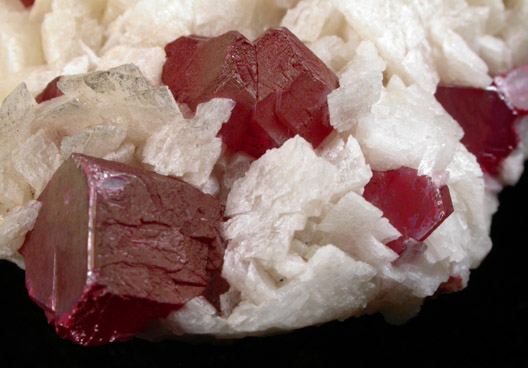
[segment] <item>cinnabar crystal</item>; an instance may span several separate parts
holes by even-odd
[[[179,309],[191,298],[203,295],[218,307],[220,295],[228,289],[228,283],[220,277],[223,261],[224,245],[220,237],[219,224],[222,220],[221,207],[216,199],[179,180],[121,164],[74,153],[57,171],[39,198],[42,206],[34,228],[27,236],[20,253],[24,256],[26,268],[26,284],[31,298],[44,309],[49,322],[54,325],[58,335],[82,345],[100,345],[108,342],[130,339],[153,318],[165,317],[172,311]]]
[[[364,198],[380,209],[393,226],[401,233],[401,237],[387,244],[393,250],[400,255],[407,249],[409,244],[415,244],[424,241],[453,211],[453,207],[448,187],[446,185],[439,187],[435,185],[430,177],[418,175],[417,170],[405,167],[384,172],[374,171],[371,179],[365,187]]]
[[[498,176],[503,161],[518,145],[519,140],[514,126],[518,115],[505,101],[503,97],[495,87],[484,89],[465,87],[439,86],[436,92],[435,97],[449,114],[458,122],[464,131],[464,135],[461,141],[471,153],[475,155],[483,171],[491,176]]]
[[[227,147],[234,151],[242,151],[258,158],[269,149],[278,147],[288,139],[298,134],[317,147],[332,130],[328,117],[327,95],[338,86],[338,77],[298,39],[285,28],[271,28],[252,44],[238,32],[231,31],[213,39],[197,36],[181,37],[166,46],[167,60],[163,68],[162,81],[169,87],[178,103],[186,106],[194,113],[198,104],[216,97],[230,98],[237,102],[230,119],[222,128],[219,133]]]

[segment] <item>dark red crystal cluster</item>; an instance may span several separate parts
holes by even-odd
[[[252,43],[237,31],[231,31],[217,37],[210,38],[195,36],[181,37],[166,46],[167,60],[163,68],[162,81],[169,87],[178,103],[187,107],[191,114],[195,112],[197,105],[213,98],[229,98],[237,102],[230,119],[219,133],[227,147],[235,152],[242,151],[258,158],[269,149],[279,147],[288,139],[298,134],[317,147],[332,130],[329,119],[326,95],[339,86],[337,76],[298,39],[286,28],[271,28]]]
[[[74,154],[57,171],[39,198],[42,206],[34,228],[27,236],[20,253],[24,256],[26,267],[26,283],[31,298],[45,310],[48,319],[59,335],[82,345],[97,345],[131,338],[154,318],[165,317],[172,311],[179,309],[190,299],[202,295],[219,308],[219,296],[227,290],[228,284],[220,275],[223,262],[224,246],[220,235],[219,224],[222,220],[222,210],[216,199],[181,181],[118,163]]]

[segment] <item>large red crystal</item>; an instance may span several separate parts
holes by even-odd
[[[216,97],[230,98],[237,102],[230,119],[222,128],[219,133],[227,147],[234,151],[243,151],[257,158],[269,149],[278,147],[288,139],[298,134],[317,147],[332,130],[328,118],[327,94],[338,87],[338,77],[286,28],[271,28],[252,44],[239,33],[232,31],[215,38],[208,38],[196,36],[182,37],[166,46],[167,60],[163,69],[162,80],[171,90],[176,100],[194,112],[198,104]]]
[[[31,298],[40,305],[60,336],[83,345],[100,345],[112,341],[130,339],[153,318],[164,317],[171,311],[179,309],[191,298],[203,295],[218,307],[219,297],[229,287],[220,275],[223,261],[224,245],[220,237],[219,224],[222,220],[221,206],[214,198],[181,181],[124,165],[74,153],[57,171],[39,198],[43,204],[34,228],[27,236],[20,253],[24,256],[26,267],[26,284]]]
[[[420,248],[419,243],[425,240],[453,211],[453,207],[448,187],[446,185],[439,187],[433,183],[432,179],[427,176],[420,176],[415,169],[401,167],[401,168],[384,172],[374,171],[371,179],[365,187],[364,198],[380,209],[393,226],[401,233],[401,237],[387,244],[392,249],[400,255],[409,248]]]

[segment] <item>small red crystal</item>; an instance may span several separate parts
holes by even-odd
[[[486,89],[481,89],[466,87],[439,86],[436,92],[435,97],[449,114],[458,122],[464,131],[464,136],[461,141],[471,153],[475,155],[483,171],[493,176],[498,176],[502,162],[517,146],[519,140],[514,125],[517,118],[516,112],[509,107],[500,93],[493,87]]]
[[[239,33],[231,31],[219,37],[209,38],[196,36],[182,37],[166,46],[167,61],[163,69],[162,81],[169,87],[178,103],[185,105],[194,113],[198,104],[216,97],[230,98],[237,102],[230,119],[222,128],[219,133],[227,147],[234,151],[242,151],[258,158],[269,149],[278,147],[288,139],[298,134],[317,147],[332,130],[328,118],[327,94],[338,86],[338,77],[286,28],[271,28],[252,44]]]
[[[455,275],[457,276],[450,276],[448,280],[440,284],[436,292],[435,291],[435,296],[439,294],[443,294],[455,292],[462,290],[464,288],[463,283],[462,277],[459,275]]]
[[[45,101],[51,100],[53,98],[58,97],[64,95],[64,93],[58,88],[57,84],[61,78],[61,76],[59,76],[52,80],[39,95],[37,95],[35,99],[37,103],[41,103]]]
[[[365,187],[364,198],[380,209],[393,226],[401,233],[401,237],[387,244],[392,249],[400,255],[408,248],[409,238],[415,240],[410,243],[423,242],[453,211],[453,207],[448,186],[437,187],[429,176],[419,176],[415,169],[401,167],[401,168],[384,172],[374,171],[371,179]],[[417,243],[413,248],[420,247]]]
[[[218,308],[220,295],[228,289],[228,283],[220,277],[223,261],[224,245],[220,237],[219,224],[222,220],[221,207],[216,199],[181,181],[121,164],[74,153],[57,171],[39,198],[42,206],[34,228],[27,236],[20,253],[24,256],[26,268],[26,284],[31,298],[41,306],[59,335],[82,345],[100,345],[108,342],[130,339],[153,318],[164,317],[171,311],[179,309],[192,298],[203,294]]]
[[[35,1],[36,0],[20,0],[23,5],[27,8],[32,7]]]

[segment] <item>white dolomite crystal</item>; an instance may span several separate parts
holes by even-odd
[[[463,134],[462,128],[446,113],[438,102],[428,93],[416,85],[406,86],[400,78],[393,76],[386,87],[382,89],[379,102],[372,106],[371,113],[360,119],[356,131],[356,138],[360,144],[368,163],[376,170],[381,171],[396,169],[402,166],[420,169],[421,173],[430,175],[444,169],[451,158]]]
[[[258,304],[247,301],[241,302],[227,318],[219,317],[214,309],[201,297],[189,302],[182,310],[172,313],[167,320],[167,326],[175,333],[208,334],[223,337],[237,337],[284,331],[322,323],[335,319],[346,319],[365,307],[368,301],[377,292],[377,285],[371,281],[376,272],[370,265],[355,260],[331,244],[317,249],[293,282],[287,283],[279,289],[272,298]]]
[[[18,252],[18,250],[24,241],[24,239],[26,232],[32,229],[36,220],[41,204],[40,202],[34,200],[30,200],[23,206],[17,206],[12,209],[11,212],[4,217],[0,216],[0,258],[9,260],[17,264],[18,266],[23,267],[24,265],[23,257]]]
[[[24,266],[18,250],[34,223],[41,204],[35,200],[59,165],[74,151],[125,163],[182,179],[216,197],[225,207],[224,235],[227,243],[222,274],[230,285],[219,312],[203,297],[195,298],[160,323],[171,334],[211,335],[224,338],[268,334],[381,311],[389,322],[402,323],[417,314],[425,298],[435,294],[441,284],[456,275],[466,287],[472,269],[479,265],[492,247],[489,235],[491,217],[498,207],[497,195],[504,184],[515,185],[522,173],[524,160],[528,157],[528,118],[518,122],[520,145],[504,162],[499,179],[485,177],[475,157],[460,142],[463,131],[433,97],[439,83],[483,88],[491,85],[492,77],[528,63],[528,0],[509,1],[491,0],[248,0],[211,1],[37,0],[29,11],[14,0],[0,0],[0,100],[4,100],[0,113],[0,257]],[[338,75],[340,86],[328,95],[330,123],[335,130],[316,150],[299,135],[255,160],[245,154],[228,152],[217,135],[224,122],[228,121],[235,102],[219,98],[199,105],[193,119],[185,119],[169,89],[160,82],[165,57],[164,46],[178,37],[191,34],[215,36],[235,28],[252,41],[268,28],[281,25],[289,28]],[[361,196],[374,171],[383,171],[408,166],[449,189],[455,211],[428,236],[416,258],[400,259],[386,244],[401,235],[379,209]],[[37,104],[34,98],[50,80],[61,75],[58,87],[65,95]]]
[[[369,41],[364,41],[355,49],[355,55],[349,63],[342,70],[340,76],[340,87],[329,94],[328,99],[329,110],[332,126],[339,132],[349,131],[355,128],[359,120],[369,115],[374,104],[380,100],[381,92],[383,88],[383,72],[386,68],[386,64],[379,56],[376,47]]]
[[[234,102],[226,99],[214,99],[209,102],[200,105],[194,118],[186,120],[181,116],[153,133],[147,140],[144,147],[142,160],[144,164],[151,165],[154,171],[163,175],[169,175],[181,178],[190,183],[197,186],[203,186],[210,176],[211,172],[221,153],[222,147],[222,141],[217,135],[221,127],[230,117]]]
[[[161,74],[166,58],[163,48],[159,47],[143,47],[137,48],[124,45],[119,45],[110,49],[101,56],[97,65],[97,70],[105,70],[125,64],[133,64],[137,66],[148,81],[153,86],[161,84]]]

